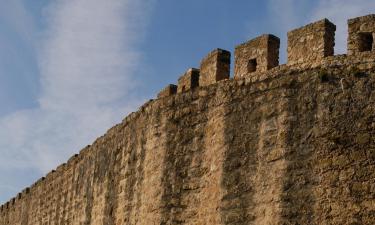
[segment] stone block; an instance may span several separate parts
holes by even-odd
[[[348,55],[352,55],[357,53],[364,52],[374,51],[375,47],[374,43],[375,29],[375,14],[371,14],[366,16],[354,18],[348,20],[348,41],[347,45],[348,51]]]
[[[199,82],[200,86],[207,86],[221,80],[228,79],[230,75],[230,67],[231,53],[228,51],[221,49],[216,49],[208,54],[201,62],[200,69],[200,73]]]
[[[234,78],[241,78],[246,76],[254,72],[264,72],[279,65],[279,55],[280,39],[273,35],[265,34],[240,45],[235,48],[235,67]]]
[[[181,93],[195,88],[199,86],[199,79],[200,71],[199,69],[191,68],[183,75],[178,79],[178,84],[177,93]]]
[[[288,65],[300,64],[305,63],[320,63],[323,58],[334,55],[335,36],[336,26],[327,19],[322,20],[318,21],[288,32],[288,45],[287,49],[288,57]]]
[[[163,89],[159,92],[158,97],[159,98],[167,97],[173,95],[177,93],[177,86],[173,84],[170,84],[168,85]]]

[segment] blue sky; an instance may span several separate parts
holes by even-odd
[[[175,83],[179,75],[190,67],[198,67],[201,59],[211,50],[218,47],[232,51],[236,45],[264,33],[271,33],[281,37],[281,62],[285,63],[286,35],[287,31],[313,21],[327,17],[338,26],[336,34],[336,53],[346,53],[346,19],[375,12],[375,2],[371,0],[260,0],[256,1],[240,0],[233,1],[225,0],[141,0],[137,1],[125,0],[14,0],[2,2],[0,13],[0,203],[7,200],[77,152],[84,146],[91,143],[130,112],[135,110],[147,99],[154,98],[158,91],[168,83]]]

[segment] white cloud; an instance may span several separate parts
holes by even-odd
[[[0,171],[11,170],[36,169],[43,173],[47,172],[68,159],[68,157],[90,143],[98,136],[102,134],[116,122],[120,122],[123,117],[141,103],[143,99],[131,97],[131,92],[137,85],[134,81],[134,77],[139,61],[140,53],[135,46],[144,34],[148,16],[152,7],[152,0],[137,1],[125,0],[56,0],[45,11],[45,20],[49,22],[42,40],[38,45],[40,49],[38,55],[40,70],[41,93],[38,99],[39,107],[33,109],[16,112],[0,119]],[[0,186],[11,185],[0,182]]]

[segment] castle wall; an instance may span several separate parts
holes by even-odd
[[[168,85],[163,89],[159,92],[157,97],[160,98],[167,97],[173,95],[177,93],[177,86],[173,84],[170,84]]]
[[[200,73],[199,69],[191,68],[182,75],[178,80],[178,84],[177,93],[181,93],[195,88],[199,86],[199,77]]]
[[[228,51],[221,49],[216,49],[208,54],[201,62],[200,68],[200,72],[199,85],[201,86],[205,86],[216,83],[218,81],[226,79],[229,79],[230,73],[230,67],[231,53]]]
[[[0,224],[185,224],[275,224],[280,223],[303,224],[373,224],[375,192],[373,183],[375,166],[373,157],[375,147],[372,103],[375,98],[372,90],[375,86],[374,62],[357,64],[359,71],[340,66],[336,67],[285,73],[256,83],[243,79],[229,81],[151,102],[113,128],[62,166],[50,173],[12,203],[1,214]],[[323,79],[321,70],[326,72],[327,79]],[[346,61],[333,60],[332,64]]]
[[[257,72],[264,72],[279,65],[279,55],[280,39],[273,35],[262,35],[238,46],[235,49],[235,59],[234,78],[242,78],[252,73]]]
[[[336,26],[327,19],[323,19],[314,23],[309,24],[303,27],[288,32],[288,45],[287,49],[288,57],[288,65],[300,64],[305,63],[312,63],[319,64],[323,58],[334,55],[334,44],[335,46],[334,38]]]
[[[375,45],[374,41],[375,31],[375,15],[366,15],[368,16],[359,17],[348,20],[348,55],[352,55],[361,52],[369,51],[373,51]]]

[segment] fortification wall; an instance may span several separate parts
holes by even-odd
[[[189,86],[178,94],[175,86],[168,86],[156,100],[150,101],[73,157],[0,208],[0,225],[51,224],[224,224],[374,224],[375,218],[375,121],[375,91],[375,53],[370,51],[349,55],[324,57],[318,65],[315,61],[292,65],[281,65],[265,71],[248,72],[235,79],[225,79],[220,81],[204,80],[212,85],[197,86],[196,80],[182,79],[181,84]]]

